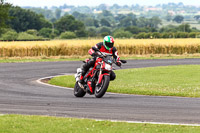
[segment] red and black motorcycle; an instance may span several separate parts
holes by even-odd
[[[100,53],[97,57],[94,67],[91,67],[85,75],[83,79],[84,79],[84,83],[82,84],[81,84],[77,81],[80,79],[81,75],[81,68],[79,68],[78,67],[77,72],[75,75],[76,83],[74,89],[74,95],[77,97],[84,97],[86,93],[90,94],[90,95],[94,94],[96,98],[101,98],[105,93],[106,92],[110,82],[110,73],[113,69],[112,64],[114,63],[116,64],[115,58],[114,60],[113,57],[109,55],[106,56],[102,53],[97,48],[93,47],[93,50]],[[126,63],[126,61],[125,60],[121,60],[120,59],[121,63]]]

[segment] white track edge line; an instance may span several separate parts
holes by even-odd
[[[46,83],[42,82],[42,80],[47,79],[48,79],[59,76],[64,76],[62,75],[55,75],[57,76],[52,76],[41,78],[35,81],[40,84],[42,84],[48,86],[59,88],[67,90],[73,90],[73,88],[62,87],[60,86],[53,85]]]
[[[131,123],[142,124],[156,124],[160,125],[158,124],[165,125],[173,125],[188,126],[200,126],[200,124],[188,124],[176,123],[172,123],[156,122],[151,122],[135,121],[128,121],[112,120],[108,120],[104,119],[106,120],[100,119],[94,119],[92,120],[100,121],[104,121],[119,122]],[[64,76],[62,75],[55,75],[57,76],[52,76],[40,78],[41,79],[36,80],[37,83],[42,84],[48,86],[59,88],[67,90],[73,90],[73,88],[62,87],[54,85],[53,85],[46,83],[45,83],[40,80],[48,79],[59,76]],[[113,93],[107,92],[108,94],[121,95],[132,95],[130,94],[123,94]],[[1,117],[1,113],[0,115]]]
[[[172,125],[187,126],[200,126],[200,124],[189,124],[175,123],[171,123],[157,122],[149,122],[143,121],[145,122],[141,121],[128,121],[114,120],[108,120],[94,119],[97,121],[103,121],[118,122],[132,123],[135,124],[133,123],[138,124],[150,124],[165,125]]]
[[[36,81],[37,83],[42,84],[48,86],[59,88],[67,90],[73,90],[73,88],[64,87],[53,85],[46,83],[45,83],[40,80],[48,79],[60,76],[70,75],[74,75],[70,73],[63,73],[63,74],[52,76],[44,77],[37,80]],[[109,92],[105,92],[108,94],[115,95],[119,95],[132,96],[132,95],[137,96],[149,96],[147,95],[141,95],[127,94],[115,93]],[[188,98],[192,98],[190,97],[180,97],[176,96],[178,97],[174,96],[154,96],[157,97],[164,97],[177,98],[181,99],[185,98],[183,99]]]

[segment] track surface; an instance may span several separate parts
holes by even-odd
[[[72,91],[43,85],[36,82],[37,79],[48,76],[52,76],[64,73],[75,73],[77,68],[83,63],[79,61],[80,62],[51,62],[29,63],[0,63],[0,114],[12,114],[49,115],[56,116],[89,118],[134,121],[160,122],[169,123],[175,123],[200,124],[200,98],[191,98],[169,97],[143,96],[134,95],[106,94],[102,99],[97,99],[92,96],[87,95],[83,98],[75,98]],[[136,68],[149,67],[173,65],[188,64],[200,64],[200,59],[177,59],[173,60],[133,60],[124,65],[123,68]]]

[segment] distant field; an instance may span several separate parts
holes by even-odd
[[[38,41],[16,42],[0,42],[0,57],[29,57],[48,56],[46,57],[53,56],[84,56],[88,55],[88,50],[97,43],[102,41],[103,40],[93,39],[90,39],[86,40],[64,40],[42,41]],[[115,45],[120,55],[129,55],[127,56],[136,55],[144,55],[165,54],[175,54],[179,55],[188,54],[193,54],[200,53],[200,39],[116,39],[115,41]]]

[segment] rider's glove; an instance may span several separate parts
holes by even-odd
[[[120,67],[121,66],[121,62],[119,60],[118,62],[117,60],[116,65]]]

